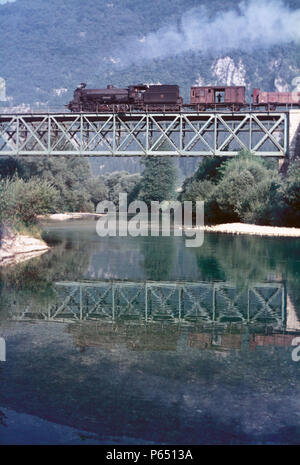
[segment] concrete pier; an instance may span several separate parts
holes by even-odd
[[[296,109],[298,110],[290,110],[289,113],[289,159],[292,159],[296,157],[296,156],[300,156],[300,109]]]

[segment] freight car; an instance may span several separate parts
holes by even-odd
[[[296,106],[294,107],[300,106],[300,92],[294,91],[296,92],[261,92],[259,88],[254,88],[252,96],[252,103],[253,107],[264,107],[268,111],[274,111],[277,107],[284,106]]]
[[[192,86],[190,92],[190,106],[194,107],[200,111],[204,111],[207,109],[214,109],[227,108],[233,111],[237,111],[242,108],[247,106],[246,100],[245,98],[246,90],[244,86],[230,86],[224,87],[216,86],[198,87]]]
[[[68,103],[67,108],[73,112],[109,112],[113,111],[122,112],[130,110],[141,110],[158,111],[162,110],[169,111],[177,111],[181,108],[183,101],[179,93],[179,87],[176,85],[146,85],[142,84],[134,85],[124,88],[117,88],[109,84],[106,89],[86,89],[86,84],[82,83],[74,92],[73,100]]]

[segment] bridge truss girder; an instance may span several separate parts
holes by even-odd
[[[54,114],[28,114],[0,115],[0,156],[36,156],[40,155],[59,156],[145,156],[236,156],[241,149],[251,150],[255,155],[283,157],[288,154],[288,113],[241,112],[233,113],[184,112],[179,113],[138,113],[118,114],[114,113],[92,114],[76,113]]]

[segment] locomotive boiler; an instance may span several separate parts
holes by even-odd
[[[180,109],[183,102],[179,92],[179,87],[176,85],[144,85],[146,84],[131,85],[125,88],[117,88],[109,84],[106,89],[87,89],[84,82],[74,92],[73,100],[68,103],[67,108],[73,112],[106,112],[115,111],[122,112],[130,110],[160,110],[175,111]]]

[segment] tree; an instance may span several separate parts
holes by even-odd
[[[182,186],[182,190],[178,198],[182,201],[188,201],[205,200],[209,198],[216,184],[220,181],[222,174],[219,169],[222,165],[227,159],[223,157],[205,157],[199,164],[198,168],[192,176],[187,178],[184,182]]]
[[[241,151],[237,157],[222,160],[217,158],[202,162],[195,174],[184,183],[183,191],[180,196],[180,201],[189,200],[194,201],[205,200],[205,223],[214,223],[238,221],[262,224],[281,224],[284,216],[284,204],[281,191],[283,184],[273,164],[253,156],[249,151]]]
[[[107,187],[103,179],[99,176],[100,177],[94,177],[88,180],[87,185],[87,189],[90,197],[90,201],[93,203],[95,211],[98,204],[100,202],[108,198],[109,192]]]
[[[262,160],[258,159],[247,153],[243,153],[235,158],[227,161],[219,168],[222,173],[222,178],[213,193],[213,198],[216,202],[221,212],[227,216],[229,221],[238,221],[268,225],[276,223],[279,219],[280,191],[281,181],[279,176],[276,171],[267,168]]]
[[[55,187],[48,181],[35,178],[25,181],[15,176],[13,179],[5,179],[0,181],[0,223],[15,226],[19,223],[30,225],[34,223],[38,214],[43,214],[55,211],[59,194]]]
[[[300,227],[300,159],[296,159],[290,166],[288,169],[287,174],[282,191],[284,200],[286,206],[285,219],[287,224],[291,226]]]
[[[33,177],[37,177],[51,183],[59,192],[59,199],[57,205],[58,210],[63,211],[93,211],[93,205],[90,200],[90,196],[88,187],[88,183],[91,176],[89,163],[87,159],[80,157],[69,157],[65,156],[53,157],[44,157],[33,157],[20,161],[18,167],[19,174],[23,179],[27,180]]]
[[[176,177],[176,168],[174,162],[171,157],[165,157],[156,156],[152,157],[147,157],[143,160],[144,168],[140,185],[139,199],[145,201],[148,205],[152,201],[172,200],[174,196]]]
[[[119,193],[128,193],[128,202],[130,202],[136,198],[138,194],[140,181],[141,181],[141,175],[137,173],[131,174],[125,171],[121,171],[117,172],[114,172],[103,175],[98,178],[106,186],[107,192],[107,199],[117,204],[119,200]]]

